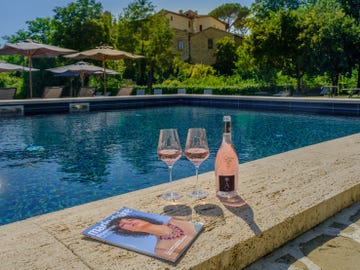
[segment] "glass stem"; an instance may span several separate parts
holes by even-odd
[[[197,192],[199,190],[198,186],[199,188],[198,180],[198,176],[199,166],[195,166],[196,174],[196,187],[195,191]]]
[[[168,166],[169,170],[169,181],[171,184],[172,180],[172,170],[173,166]]]

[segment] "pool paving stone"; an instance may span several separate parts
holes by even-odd
[[[294,270],[334,270],[338,269],[355,270],[360,270],[360,203],[358,202],[325,221],[321,224],[259,260],[244,269],[247,270],[281,270],[285,269]]]

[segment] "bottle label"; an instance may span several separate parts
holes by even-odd
[[[220,174],[219,179],[219,191],[226,192],[230,192],[235,190],[235,177],[234,175],[226,176],[221,176]]]

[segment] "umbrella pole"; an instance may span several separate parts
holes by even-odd
[[[73,97],[73,79],[74,78],[70,77],[70,97]]]
[[[104,84],[104,96],[106,96],[106,68],[105,59],[103,59],[103,70]]]
[[[31,55],[28,56],[29,68],[29,76],[30,92],[30,98],[32,98],[32,59]]]
[[[84,73],[80,73],[81,85],[81,87],[84,87]]]

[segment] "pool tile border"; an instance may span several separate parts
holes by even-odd
[[[51,113],[69,113],[69,104],[74,103],[90,103],[90,111],[111,110],[137,108],[155,106],[163,106],[186,105],[223,107],[245,109],[285,111],[294,112],[325,114],[355,116],[360,116],[360,99],[330,98],[315,98],[293,97],[263,97],[241,96],[196,95],[159,95],[153,96],[149,95],[145,96],[107,97],[73,98],[47,99],[5,100],[0,101],[0,110],[2,106],[9,106],[24,105],[24,115]]]

